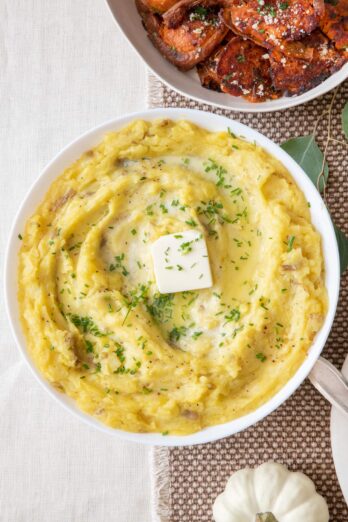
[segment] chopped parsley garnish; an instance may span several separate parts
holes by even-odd
[[[122,374],[120,375],[126,374],[135,375],[140,367],[141,366],[141,362],[140,361],[136,361],[135,366],[135,368],[127,368],[122,364],[112,373],[117,374]]]
[[[238,222],[242,219],[244,218],[246,221],[248,216],[248,212],[247,208],[244,208],[244,210],[242,212],[236,213],[236,218],[231,222],[234,224]]]
[[[137,230],[136,229],[132,229],[131,232],[132,235],[136,235],[137,234]]]
[[[125,349],[124,348],[121,344],[117,343],[116,344],[116,348],[115,353],[117,357],[121,363],[124,363],[126,358],[125,359],[124,353]]]
[[[260,304],[260,308],[261,306],[264,310],[269,311],[269,308],[266,306],[265,301],[265,300],[262,296],[259,300]],[[268,298],[267,303],[267,305],[270,301]]]
[[[203,206],[201,207],[202,206],[197,207],[197,210],[198,214],[203,214],[207,217],[210,217],[215,215],[219,215],[220,210],[223,209],[223,204],[214,200],[209,200],[207,204],[204,200],[201,202]]]
[[[187,331],[187,328],[183,326],[179,327],[177,327],[175,326],[169,333],[169,339],[170,341],[175,343],[179,341],[181,337],[186,335]]]
[[[94,351],[94,346],[92,342],[88,340],[85,340],[86,350],[87,353],[93,353]]]
[[[237,322],[240,319],[241,315],[239,309],[235,308],[231,310],[230,310],[228,314],[224,316],[225,320],[226,320],[225,324],[226,324],[233,321],[233,322]]]
[[[109,269],[111,272],[116,270],[120,270],[122,274],[122,275],[127,276],[130,274],[124,265],[123,262],[125,258],[125,254],[123,253],[114,257],[116,263],[110,264]]]
[[[202,6],[198,6],[193,9],[192,10],[189,16],[189,20],[192,21],[199,21],[204,22],[205,25],[211,25],[216,26],[219,24],[219,20],[217,16],[215,14],[213,10]]]
[[[236,139],[237,137],[232,131],[230,127],[228,127],[228,133],[231,137]]]
[[[241,326],[235,329],[234,330],[232,334],[232,338],[234,339],[237,335],[240,332],[244,329],[244,325],[241,325]]]
[[[276,15],[276,11],[275,7],[270,4],[266,4],[262,6],[264,7],[258,7],[257,10],[260,14],[265,15],[269,14],[271,17],[275,17]]]
[[[23,238],[21,234],[18,234],[18,238],[19,240],[23,240]]]
[[[185,221],[185,223],[189,225],[189,226],[196,227],[197,225],[197,223],[192,219],[194,218],[190,218],[190,219]]]
[[[67,314],[70,320],[78,329],[84,333],[89,333],[97,337],[101,337],[109,334],[101,332],[91,317],[87,316],[80,316],[76,314]]]
[[[201,205],[196,208],[198,215],[204,215],[208,220],[208,225],[213,224],[218,220],[220,224],[224,224],[226,222],[231,224],[231,219],[225,214],[220,211],[223,209],[223,205],[220,201],[210,200],[207,202],[201,200]]]
[[[192,251],[192,243],[195,241],[193,240],[182,243],[179,247],[179,251],[180,251],[182,255],[185,255]]]
[[[265,362],[267,359],[267,357],[261,352],[260,352],[256,354],[256,358],[260,360],[261,362]]]
[[[238,55],[237,57],[237,61],[240,63],[242,63],[246,61],[245,56],[243,55]]]
[[[143,386],[143,393],[145,394],[149,394],[153,392],[153,390],[145,386]]]
[[[289,236],[287,244],[288,248],[287,252],[288,251],[289,253],[293,248],[294,243],[295,239],[295,236]]]
[[[154,214],[153,209],[153,205],[150,205],[146,207],[146,214],[150,216],[153,216]]]
[[[151,304],[146,305],[147,310],[154,319],[159,322],[162,323],[166,322],[172,318],[172,310],[173,304],[174,294],[164,294],[156,293]]]
[[[192,11],[191,16],[193,15],[196,17],[192,19],[199,20],[204,20],[208,13],[208,9],[204,7],[200,6],[198,6]]]
[[[75,244],[68,248],[70,249],[67,250],[72,251],[76,249],[79,249],[81,247],[82,243],[83,242],[79,242]]]
[[[208,234],[209,236],[214,238],[216,241],[219,237],[218,232],[216,230],[210,229],[208,232]]]
[[[160,208],[161,208],[163,214],[167,214],[168,212],[168,211],[164,204],[160,204]]]
[[[206,172],[210,172],[212,171],[216,173],[217,179],[216,186],[221,186],[225,188],[229,188],[229,186],[225,184],[225,175],[227,174],[227,170],[223,167],[215,162],[214,160],[210,159],[209,160],[210,163],[206,166],[205,171]]]
[[[195,340],[199,338],[203,333],[204,332],[194,332],[192,336],[193,339]]]
[[[137,288],[134,290],[130,291],[130,292],[126,299],[127,311],[127,312],[122,324],[124,325],[129,315],[133,309],[141,303],[143,303],[146,301],[149,288],[149,286],[143,284],[139,284]]]

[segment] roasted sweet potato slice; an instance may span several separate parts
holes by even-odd
[[[221,44],[215,51],[212,55],[202,62],[197,65],[197,70],[200,80],[202,86],[210,90],[214,90],[221,93],[221,79],[217,73],[217,67],[221,56],[224,51],[227,44]]]
[[[234,0],[233,5],[225,9],[222,14],[225,23],[237,34],[245,36],[249,38],[259,45],[268,48],[279,46],[285,41],[291,41],[298,40],[309,34],[318,26],[320,18],[324,11],[324,5],[323,0]]]
[[[204,8],[199,9],[195,7],[187,11],[180,24],[175,27],[168,26],[161,17],[144,8],[143,0],[137,0],[138,9],[142,16],[144,25],[152,42],[166,59],[182,70],[189,70],[209,56],[225,37],[229,30],[218,15],[220,7]]]
[[[332,0],[325,4],[325,10],[320,22],[320,26],[322,30],[328,37],[328,38],[334,42],[337,49],[344,51],[348,51],[348,0]]]
[[[276,91],[273,87],[270,75],[269,57],[263,48],[259,47],[249,40],[244,39],[240,37],[233,37],[219,58],[216,70],[218,78],[220,79],[221,90],[234,96],[242,96],[252,102],[260,102],[279,97],[280,93]]]
[[[143,2],[149,10],[150,10],[157,13],[163,13],[168,10],[175,4],[179,1],[177,0],[143,0]]]
[[[222,7],[231,5],[232,0],[178,0],[173,7],[166,12],[163,16],[164,21],[168,27],[176,27],[181,24],[184,20],[188,13],[194,13],[191,17],[197,18],[203,20],[209,13],[209,9],[216,7]]]
[[[265,37],[265,33],[262,29],[260,32],[255,32],[253,36],[248,36],[248,38],[256,44],[261,46],[267,49],[271,49],[276,46],[281,48],[284,53],[288,52],[292,55],[302,58],[308,51],[305,46],[303,46],[300,40],[294,41],[289,41],[278,39],[269,39]],[[245,34],[237,29],[233,24],[231,20],[231,12],[229,9],[225,9],[220,12],[220,15],[225,24],[233,31],[233,33],[244,38],[246,38]],[[307,56],[308,59],[312,56]]]
[[[334,72],[341,68],[345,61],[344,57],[340,54],[319,29],[317,30],[303,40],[303,44],[311,50],[312,56],[312,60],[300,60],[289,55],[284,55],[278,47],[270,51],[271,74],[274,86],[278,89],[284,91],[284,95],[298,95],[314,87],[322,82]]]

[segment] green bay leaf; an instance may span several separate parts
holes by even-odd
[[[312,181],[317,188],[322,192],[327,181],[329,173],[328,163],[325,161],[323,176],[321,178],[319,183],[319,178],[322,170],[323,162],[323,154],[317,144],[313,135],[308,135],[306,136],[302,136],[290,139],[281,144],[281,148],[287,152],[302,168]]]
[[[335,225],[334,226],[335,232],[339,250],[340,258],[340,263],[341,275],[347,269],[348,265],[348,238],[342,230],[340,229]]]
[[[342,119],[342,128],[346,138],[348,139],[348,101],[347,101],[343,109],[341,117]]]
[[[323,162],[323,154],[317,144],[313,135],[309,135],[291,139],[280,145],[302,168],[318,189],[318,177],[321,171]],[[348,268],[348,239],[344,232],[334,225],[339,251],[341,274]],[[347,101],[342,114],[342,123],[344,131],[348,139],[348,103]],[[329,173],[328,164],[325,162],[324,174],[326,183]],[[321,180],[319,189],[322,191],[324,187],[323,181]]]

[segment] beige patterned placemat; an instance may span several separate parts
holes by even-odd
[[[330,406],[307,380],[290,399],[267,418],[244,432],[217,442],[199,446],[167,449],[155,448],[153,458],[155,522],[212,522],[212,505],[215,498],[223,489],[228,477],[235,471],[246,466],[254,466],[271,459],[284,463],[292,469],[301,470],[314,480],[319,491],[328,501],[332,522],[348,522],[348,511],[338,483],[331,454],[330,431]],[[321,147],[325,147],[328,125],[328,115],[323,113],[333,99],[334,91],[304,105],[276,113],[255,114],[235,113],[201,104],[176,93],[166,87],[151,75],[149,81],[149,107],[164,107],[197,108],[229,116],[261,132],[279,144],[289,138],[311,133],[318,119],[317,140]],[[341,110],[348,98],[348,80],[339,89],[334,100],[331,117],[333,141],[329,144],[327,156],[330,169],[330,179],[327,190],[327,202],[336,224],[348,233],[348,152],[341,129]],[[340,300],[334,325],[323,355],[340,369],[348,352],[348,273],[342,279]]]

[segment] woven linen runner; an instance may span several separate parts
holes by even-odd
[[[312,386],[307,379],[288,400],[272,414],[256,425],[238,434],[214,443],[181,448],[154,448],[152,464],[153,468],[154,522],[212,522],[212,505],[215,498],[223,489],[228,478],[234,471],[247,466],[254,467],[270,459],[287,465],[290,469],[303,471],[314,481],[318,490],[326,499],[329,505],[331,522],[348,522],[348,510],[338,483],[332,458],[330,438],[330,406]],[[204,105],[180,95],[166,87],[155,76],[149,75],[149,107],[160,107],[197,108],[231,117],[259,131],[279,144],[292,137],[311,134],[317,122],[317,141],[324,151],[329,126],[328,109],[332,101],[331,124],[331,135],[336,141],[330,141],[327,152],[327,158],[330,169],[330,175],[326,197],[329,208],[336,224],[348,233],[348,151],[341,128],[341,114],[343,106],[348,99],[348,80],[337,89],[304,105],[279,112],[258,114],[238,113]],[[339,305],[333,328],[323,354],[328,359],[340,369],[348,352],[348,270],[342,279]]]

